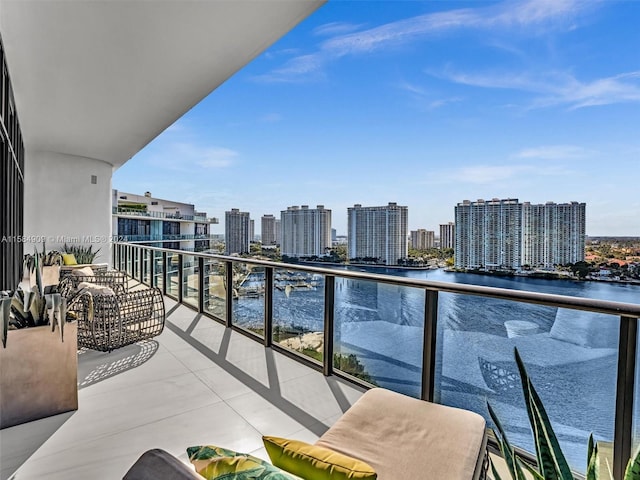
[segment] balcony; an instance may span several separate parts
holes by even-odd
[[[81,478],[99,468],[108,478],[119,478],[143,450],[161,446],[186,461],[185,447],[208,442],[266,457],[260,443],[260,434],[288,436],[312,442],[373,383],[424,399],[475,410],[487,418],[487,399],[500,414],[513,443],[531,451],[526,416],[513,375],[512,348],[517,345],[541,394],[573,469],[584,473],[587,435],[593,430],[617,479],[632,450],[638,446],[639,405],[634,404],[637,332],[640,305],[471,285],[436,282],[356,271],[311,267],[180,251],[116,242],[113,247],[113,266],[128,273],[136,283],[158,286],[165,293],[168,318],[166,331],[154,341],[131,346],[112,353],[79,352],[79,411],[3,431],[3,476],[35,452],[20,468],[18,478]],[[586,335],[580,324],[588,324],[599,333],[615,331],[615,347],[584,347],[544,332],[531,333],[527,324],[511,324],[512,333],[473,330],[457,322],[487,313],[506,312],[514,318],[554,317],[558,323],[567,319],[575,335]],[[570,317],[573,312],[588,312],[589,317]]]
[[[171,214],[163,212],[148,211],[132,208],[123,207],[117,206],[119,207],[112,207],[112,214],[121,217],[146,217],[154,219],[165,219],[175,221],[218,224],[219,220],[214,217],[209,218],[205,215],[195,215]]]
[[[202,240],[217,240],[219,236],[214,234],[165,234],[163,235],[122,235],[127,241],[132,243],[139,242],[152,242],[179,241]]]

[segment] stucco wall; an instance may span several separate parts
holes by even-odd
[[[112,233],[111,192],[112,165],[99,160],[50,152],[27,152],[25,164],[25,202],[24,217],[25,253],[32,252],[35,243],[41,251],[43,239],[48,250],[61,248],[65,242],[71,244],[93,245],[93,250],[101,249],[94,262],[110,262],[110,241]],[[95,174],[96,184],[92,184],[92,178]]]

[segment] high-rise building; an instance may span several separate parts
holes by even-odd
[[[261,241],[262,245],[276,245],[276,219],[274,215],[270,214],[261,216]]]
[[[498,199],[486,200],[480,199],[475,202],[466,200],[455,207],[455,266],[459,268],[479,268],[490,269],[519,268],[521,264],[522,206],[517,199]]]
[[[250,219],[249,222],[249,242],[255,242],[255,221],[254,219]]]
[[[522,264],[533,267],[551,269],[558,265],[563,265],[584,260],[585,237],[585,203],[574,202],[559,204],[552,202],[534,205],[526,201],[523,205],[523,217],[522,226],[523,232],[522,249]]]
[[[434,248],[435,244],[435,232],[424,229],[418,229],[410,232],[410,239],[412,248],[419,250],[424,250]]]
[[[240,212],[238,208],[234,208],[230,211],[225,211],[225,254],[228,255],[235,253],[249,253],[250,249],[250,221],[249,212]]]
[[[576,262],[584,259],[585,232],[585,204],[576,202],[565,204],[552,203],[533,205],[528,202],[519,203],[517,199],[493,199],[474,202],[466,200],[455,207],[455,266],[459,268],[510,269],[518,269],[525,265],[541,268],[553,268],[553,266]]]
[[[275,244],[280,246],[281,242],[282,235],[281,224],[281,220],[277,218],[276,217],[275,224]]]
[[[439,228],[440,236],[439,243],[440,241],[440,248],[443,249],[449,248],[451,249],[455,248],[455,225],[453,222],[449,222],[446,224],[440,224]]]
[[[318,205],[316,209],[311,209],[306,205],[299,206],[291,206],[281,212],[281,254],[292,257],[309,256],[322,256],[327,254],[327,249],[331,247],[331,210],[325,209],[323,205]]]
[[[359,203],[348,209],[348,255],[350,259],[361,258],[377,259],[378,262],[390,265],[397,265],[399,260],[407,257],[408,251],[407,233],[408,213],[408,208],[390,202],[387,206],[369,207],[362,207]]]
[[[114,234],[123,239],[130,241],[142,242],[146,245],[192,251],[204,251],[211,248],[211,238],[209,225],[218,223],[218,218],[209,218],[206,213],[196,211],[193,204],[168,200],[153,197],[149,191],[141,195],[124,192],[112,189],[112,207],[113,229]]]

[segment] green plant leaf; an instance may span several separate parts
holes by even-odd
[[[520,374],[527,412],[534,434],[538,464],[542,474],[546,480],[560,479],[565,480],[573,480],[573,475],[561,449],[550,420],[544,408],[543,404],[527,374],[526,369],[517,349],[514,349],[515,358]]]
[[[528,462],[524,461],[520,458],[516,458],[518,463],[521,468],[524,467],[525,470],[527,470],[534,480],[546,480],[540,472],[532,467]]]
[[[640,447],[636,452],[635,456],[630,459],[625,470],[624,480],[640,480]]]
[[[511,477],[514,480],[525,480],[524,474],[516,461],[516,456],[515,451],[508,441],[505,430],[503,428],[495,412],[489,403],[487,401],[487,407],[490,415],[497,429],[499,434],[496,434],[495,430],[492,430],[498,442],[501,454],[504,459]]]
[[[492,472],[493,478],[493,480],[502,480],[493,462],[493,460],[490,460],[490,464]]]
[[[594,441],[593,434],[590,434],[588,442],[587,465],[586,480],[598,480],[599,472],[599,464],[598,447],[596,442]]]
[[[11,309],[11,305],[12,299],[9,297],[2,297],[0,300],[0,316],[1,328],[0,332],[3,348],[7,348],[6,347],[8,332],[9,317]]]

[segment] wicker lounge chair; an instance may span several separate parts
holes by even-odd
[[[64,279],[75,285],[71,290],[68,284],[64,286],[67,300],[67,312],[77,320],[78,328],[78,346],[106,352],[159,335],[163,331],[165,320],[165,310],[163,297],[159,288],[147,288],[129,292],[125,290],[126,277],[102,275],[93,277],[87,276],[80,277],[80,281],[76,281],[72,275]]]

